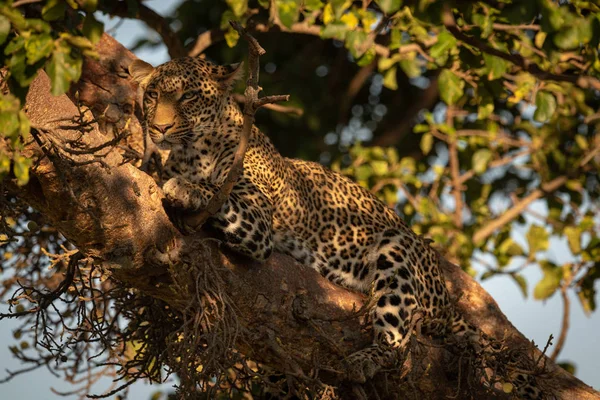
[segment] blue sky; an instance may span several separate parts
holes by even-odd
[[[541,276],[538,268],[527,268],[524,274],[529,283],[530,297],[524,300],[520,291],[514,283],[508,279],[501,277],[489,279],[483,283],[484,288],[493,296],[509,319],[521,332],[541,346],[545,344],[551,333],[557,338],[560,332],[562,309],[561,301],[557,293],[545,302],[533,300],[531,296],[532,289]],[[589,317],[585,316],[577,298],[571,291],[571,325],[566,344],[559,359],[575,363],[578,377],[596,389],[600,388],[600,347],[597,342],[600,329],[600,312],[596,312]],[[19,376],[0,387],[1,397],[7,399],[37,400],[42,399],[66,399],[51,392],[50,387],[67,392],[73,388],[60,378],[53,377],[46,369],[37,371]],[[15,343],[11,333],[18,325],[13,321],[1,321],[0,326],[0,379],[4,377],[4,369],[16,370],[21,367],[8,350],[8,346]],[[127,20],[110,33],[128,48],[145,35],[157,35],[145,27],[142,22]],[[169,59],[165,46],[149,50],[143,50],[136,53],[142,59],[156,65]],[[162,387],[138,383],[130,388],[129,399],[150,399],[151,394]],[[570,255],[564,243],[559,240],[551,243],[549,257],[556,261],[567,260]],[[144,3],[162,14],[172,8],[178,2],[151,0]],[[96,394],[102,393],[111,383],[105,381],[97,385]],[[105,20],[106,27],[109,31],[116,25],[118,20]],[[168,390],[173,382],[161,386]],[[541,204],[533,204],[533,208],[541,208]]]

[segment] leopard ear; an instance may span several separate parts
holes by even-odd
[[[232,64],[225,66],[218,66],[216,71],[213,75],[219,83],[220,87],[224,90],[230,90],[234,86],[236,82],[242,78],[243,74],[243,68],[244,62]]]
[[[138,82],[140,85],[145,86],[150,76],[154,70],[154,67],[150,64],[141,60],[137,59],[129,65],[128,70],[134,81]]]

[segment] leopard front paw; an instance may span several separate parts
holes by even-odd
[[[168,202],[171,207],[187,210],[197,210],[203,208],[203,205],[199,195],[192,185],[191,183],[179,177],[175,177],[168,180],[163,186],[163,191]]]

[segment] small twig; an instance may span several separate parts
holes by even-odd
[[[288,114],[292,114],[297,116],[301,116],[304,114],[304,110],[299,107],[289,106],[285,106],[278,104],[266,104],[263,108],[269,109],[273,111]],[[245,103],[245,96],[240,94],[234,94],[233,96],[238,103],[243,104]]]
[[[23,5],[31,4],[39,2],[41,2],[41,0],[17,0],[19,1],[15,1],[12,5],[13,8],[16,8]]]
[[[267,53],[260,45],[257,40],[245,31],[243,27],[236,22],[230,21],[231,26],[248,42],[249,46],[248,69],[248,76],[246,88],[244,94],[245,98],[243,112],[243,125],[241,131],[239,144],[231,167],[227,175],[223,184],[217,193],[213,196],[204,210],[186,217],[186,223],[195,229],[199,229],[207,219],[216,214],[221,208],[229,196],[232,190],[243,170],[243,163],[253,127],[255,114],[258,108],[271,103],[285,101],[289,100],[289,95],[278,95],[259,98],[258,95],[261,89],[258,85],[259,77],[259,57]]]

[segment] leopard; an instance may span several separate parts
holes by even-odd
[[[421,315],[421,332],[432,337],[465,336],[479,337],[483,334],[464,319],[451,299],[440,267],[440,256],[432,247],[429,240],[415,233],[395,211],[362,186],[318,163],[283,157],[267,136],[253,125],[242,171],[223,207],[207,222],[222,235],[226,248],[262,264],[275,252],[287,254],[301,264],[314,269],[333,283],[368,295],[377,300],[369,313],[373,322],[374,339],[371,345],[347,358],[349,381],[364,383],[388,364],[411,333],[413,316]],[[200,57],[185,57],[172,60],[155,67],[141,60],[134,61],[127,70],[142,92],[143,128],[157,147],[171,150],[162,170],[162,189],[170,207],[193,212],[204,209],[223,184],[232,165],[239,142],[244,116],[233,94],[234,85],[243,75],[242,64],[218,65]],[[541,398],[536,386],[520,384],[519,398]],[[528,380],[527,376],[515,379]]]

